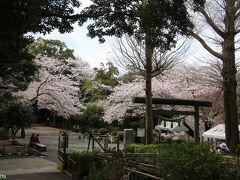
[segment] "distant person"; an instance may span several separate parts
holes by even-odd
[[[230,151],[226,144],[225,143],[221,143],[218,148],[218,152],[224,155],[228,155],[230,152]]]
[[[39,134],[35,135],[34,135],[32,139],[32,142],[35,143],[40,143],[39,136]]]
[[[34,141],[35,133],[32,133],[31,137],[30,138],[30,143],[32,143]]]
[[[39,134],[37,134],[36,137],[36,143],[40,143],[39,136]]]

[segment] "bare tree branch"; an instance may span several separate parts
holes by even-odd
[[[209,46],[207,44],[201,37],[192,31],[189,31],[192,37],[193,37],[198,40],[205,49],[214,56],[222,60],[224,60],[224,59],[223,55],[215,51]]]
[[[142,76],[145,76],[146,72],[145,48],[145,47],[144,43],[140,43],[135,39],[132,37],[124,36],[124,38],[118,39],[116,41],[115,45],[115,49],[113,49],[113,51],[116,57],[116,62],[123,68],[133,72]],[[159,48],[154,48],[152,63],[152,77],[158,76],[159,75],[163,73],[163,71],[167,70],[172,68],[176,62],[177,62],[182,58],[185,53],[187,49],[186,42],[184,42],[174,50],[173,51],[161,52],[163,51]]]
[[[41,95],[40,90],[41,87],[46,83],[47,83],[48,80],[50,76],[48,76],[38,87],[36,92],[36,96],[31,99],[30,100],[30,101],[34,101],[35,100]]]
[[[203,8],[199,6],[195,6],[195,10],[196,10],[202,14],[206,20],[206,21],[210,26],[217,34],[223,38],[225,34],[224,31],[223,31],[214,23],[212,19],[206,12]]]

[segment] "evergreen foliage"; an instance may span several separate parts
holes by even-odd
[[[106,64],[106,68],[102,62],[100,68],[94,68],[94,70],[96,73],[95,80],[100,83],[108,86],[115,87],[117,84],[118,86],[118,81],[116,76],[120,75],[119,74],[118,68],[114,66],[114,64],[110,61],[109,60]]]
[[[112,90],[107,86],[103,86],[102,84],[98,83],[95,81],[88,79],[84,79],[81,84],[80,86],[81,94],[82,97],[81,97],[85,103],[91,102],[95,102],[99,100],[103,100],[107,98],[107,96],[111,94]]]
[[[100,128],[98,131],[99,134],[104,135],[110,132],[109,131],[109,130],[105,128]]]
[[[61,60],[75,59],[75,57],[73,53],[74,51],[73,49],[69,49],[64,42],[60,41],[61,40],[47,39],[39,38],[35,40],[33,44],[31,44],[29,48],[31,53],[32,54],[36,56],[37,55],[45,56],[50,57]]]
[[[112,88],[118,85],[118,77],[117,77],[119,74],[118,68],[114,66],[112,62],[108,61],[105,66],[102,62],[100,68],[94,68],[95,74],[96,72],[94,79],[89,79],[87,78],[83,80],[80,86],[81,94],[82,98],[85,103],[91,102],[95,102],[99,100],[103,100],[107,98],[112,92]]]
[[[33,112],[31,107],[23,104],[20,102],[15,100],[10,103],[1,111],[0,112],[0,117],[2,118],[4,126],[5,127],[11,131],[12,142],[14,143],[15,137],[17,133],[21,128],[27,127],[31,124],[30,123],[36,120],[36,118]]]
[[[167,0],[153,0],[149,1],[129,0],[122,1],[114,0],[93,0],[93,4],[86,8],[83,12],[87,14],[103,14],[99,17],[90,17],[94,21],[88,26],[89,34],[88,34],[91,38],[98,37],[100,42],[105,42],[104,36],[113,36],[121,37],[123,34],[134,35],[140,40],[144,40],[146,34],[150,34],[151,37],[153,37],[152,42],[152,47],[157,47],[161,46],[163,50],[164,49],[168,49],[176,43],[174,39],[175,35],[179,33],[182,34],[188,34],[188,28],[192,28],[193,26],[188,17],[188,13],[184,4],[184,0],[175,0],[171,1]]]
[[[122,170],[120,166],[118,164],[114,163],[110,164],[112,165],[105,165],[102,167],[97,167],[93,166],[90,171],[89,175],[83,178],[83,180],[115,180],[119,180],[121,179],[123,175],[121,170]]]
[[[99,105],[95,104],[88,104],[86,108],[82,108],[79,116],[75,117],[74,123],[76,127],[77,126],[81,128],[79,130],[83,132],[90,131],[91,128],[100,128],[105,126],[106,124],[103,119],[104,111],[103,107]]]
[[[73,152],[69,153],[68,157],[76,162],[75,166],[73,170],[75,171],[73,172],[79,172],[81,177],[88,175],[90,171],[91,167],[93,167],[96,159],[96,152],[89,152],[84,151],[80,152]]]
[[[164,179],[178,180],[180,176],[183,180],[197,179],[229,179],[230,175],[232,175],[234,169],[231,165],[224,162],[223,157],[212,149],[209,145],[205,144],[191,143],[182,143],[178,144],[171,144],[168,149],[161,152],[157,158],[158,162],[158,166],[163,174]]]

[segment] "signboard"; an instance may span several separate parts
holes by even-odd
[[[134,143],[134,130],[132,129],[124,129],[124,134],[123,143],[126,144],[130,144]]]
[[[137,128],[137,137],[145,137],[145,128]]]

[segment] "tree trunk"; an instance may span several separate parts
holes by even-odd
[[[205,122],[204,123],[205,131],[206,131],[210,130],[212,126],[212,122],[207,121]]]
[[[21,129],[21,138],[25,138],[25,128],[23,126]]]
[[[146,36],[145,43],[145,47],[146,65],[146,74],[145,78],[146,84],[145,90],[146,102],[146,118],[145,122],[146,136],[146,144],[152,144],[153,142],[153,120],[152,101],[152,81],[151,83],[152,77],[152,63],[153,49],[154,49],[151,44],[151,36],[150,38],[147,34]]]
[[[226,141],[228,146],[233,154],[237,151],[237,146],[239,143],[238,121],[237,119],[237,107],[236,84],[237,86],[235,77],[236,73],[235,62],[236,61],[228,59],[223,61],[223,88],[224,94],[223,92],[224,102],[224,113],[225,127]]]
[[[236,86],[237,88],[236,76],[235,53],[235,24],[234,26],[235,19],[234,4],[231,0],[225,2],[229,5],[227,5],[226,14],[224,19],[225,29],[225,34],[223,43],[222,47],[223,63],[223,68],[222,72],[223,78],[223,88],[224,94],[223,92],[224,102],[224,114],[225,126],[226,142],[231,151],[231,154],[235,154],[239,143],[239,133],[238,129],[237,110],[237,101]]]
[[[16,130],[13,126],[11,129],[12,143],[13,144],[15,144],[15,139],[17,131],[17,128]]]

